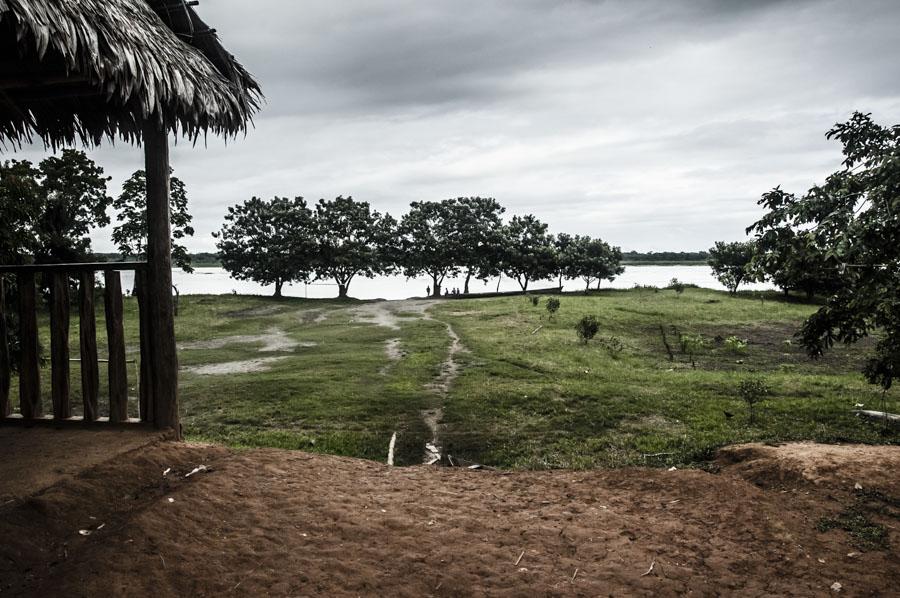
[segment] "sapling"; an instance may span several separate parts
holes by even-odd
[[[753,425],[755,418],[755,411],[754,406],[763,400],[771,391],[768,385],[762,379],[756,378],[748,378],[740,381],[738,387],[738,393],[740,397],[748,406],[748,422]]]
[[[550,297],[546,302],[546,309],[549,314],[548,319],[553,319],[554,314],[559,310],[560,304],[560,300],[555,297]]]
[[[576,333],[583,344],[587,344],[596,335],[599,330],[599,323],[596,317],[592,315],[588,315],[582,317],[575,326]]]

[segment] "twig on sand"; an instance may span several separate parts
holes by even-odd
[[[653,559],[647,571],[641,575],[641,577],[649,575],[654,569],[655,567],[655,559]]]
[[[576,568],[572,576],[571,581],[572,582],[574,582],[579,570],[580,569]]]
[[[518,566],[524,556],[525,552],[525,550],[523,550],[514,564],[514,566]]]
[[[165,561],[161,553],[159,556],[161,560],[163,568],[163,569],[167,569]]]
[[[397,435],[395,431],[391,438],[389,443],[387,461],[387,465],[392,466],[394,465],[394,456],[395,444]]]

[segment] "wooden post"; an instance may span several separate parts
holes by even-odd
[[[98,416],[99,374],[96,334],[95,307],[94,303],[95,275],[93,271],[80,273],[79,288],[79,317],[81,376],[83,403],[83,415],[84,421],[94,421]]]
[[[143,130],[147,195],[148,242],[147,246],[148,270],[146,295],[153,332],[151,336],[151,364],[154,411],[153,420],[157,428],[172,428],[177,438],[181,438],[178,407],[178,369],[172,297],[169,156],[167,134],[164,126],[151,120],[146,123]]]
[[[21,361],[19,369],[19,380],[20,414],[27,419],[31,419],[42,416],[43,412],[40,384],[40,377],[38,347],[38,332],[36,312],[36,300],[35,277],[33,272],[19,274],[17,283],[19,295],[19,316]]]
[[[12,367],[10,361],[6,315],[5,298],[5,290],[3,277],[0,275],[0,418],[9,416],[11,413],[11,404],[9,400],[9,394],[11,383],[11,371]]]
[[[51,347],[51,391],[54,419],[71,419],[70,386],[69,348],[70,302],[69,298],[68,277],[65,272],[53,272],[50,277],[51,306],[50,315]]]
[[[120,273],[116,271],[105,271],[105,293],[104,298],[109,357],[108,367],[110,404],[109,417],[109,422],[120,422],[127,419],[127,377],[123,319],[123,301],[122,297]]]
[[[139,380],[139,395],[140,419],[144,422],[152,422],[154,417],[151,366],[152,360],[151,353],[151,336],[153,332],[153,328],[151,324],[146,294],[147,288],[146,269],[137,269],[135,273],[135,283],[134,288],[137,299],[139,311],[139,331],[140,353]]]

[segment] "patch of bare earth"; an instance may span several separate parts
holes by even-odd
[[[385,341],[384,346],[385,353],[389,363],[382,367],[379,372],[382,375],[387,375],[390,371],[394,364],[401,360],[406,354],[401,347],[401,339],[397,338],[392,338]]]
[[[179,350],[214,349],[220,349],[230,345],[247,344],[260,344],[259,352],[270,352],[291,351],[298,347],[309,347],[316,346],[316,342],[300,341],[292,338],[284,331],[275,326],[266,330],[263,334],[255,335],[239,335],[225,336],[208,340],[183,343],[178,346]]]
[[[447,333],[451,340],[446,359],[441,365],[440,374],[427,387],[437,398],[439,402],[436,406],[421,412],[422,417],[431,434],[431,441],[426,443],[423,463],[430,465],[442,461],[440,434],[440,427],[443,416],[443,403],[449,392],[451,385],[458,375],[460,366],[456,358],[457,354],[464,350],[459,337],[449,324],[445,324]]]
[[[181,369],[186,372],[198,375],[221,375],[247,373],[261,372],[269,370],[273,364],[286,358],[286,356],[279,356],[227,362],[190,366],[183,366]]]
[[[842,531],[817,532],[815,525],[844,479],[829,477],[821,458],[837,471],[857,467],[860,459],[879,466],[855,470],[851,478],[873,487],[883,481],[883,467],[896,472],[900,456],[884,447],[852,447],[849,451],[786,446],[751,454],[753,459],[814,471],[818,484],[797,477],[789,488],[755,484],[742,476],[748,461],[722,455],[720,475],[697,470],[625,469],[586,471],[504,472],[425,467],[393,468],[372,462],[271,449],[234,452],[220,447],[163,442],[101,463],[28,498],[0,507],[0,575],[5,593],[24,596],[351,595],[431,596],[503,595],[752,596],[833,596],[832,585],[839,582],[843,595],[894,595],[900,568],[896,529],[886,550],[858,551]],[[184,477],[202,463],[207,470]]]

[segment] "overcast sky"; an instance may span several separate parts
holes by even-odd
[[[755,200],[775,184],[800,193],[840,165],[840,146],[823,138],[827,129],[859,108],[885,124],[900,123],[900,62],[897,51],[900,1],[744,1],[430,0],[258,0],[203,0],[197,10],[218,31],[223,43],[260,80],[267,102],[247,136],[227,143],[210,137],[206,147],[180,142],[172,153],[176,174],[186,182],[197,232],[189,247],[193,251],[215,250],[210,233],[220,227],[226,206],[257,196],[300,195],[310,200],[349,194],[399,218],[411,201],[475,195],[496,197],[512,213],[532,213],[550,224],[552,231],[595,235],[629,250],[691,250],[707,248],[716,240],[743,238],[743,229],[759,214]],[[113,178],[109,192],[118,195],[123,178],[143,165],[140,151],[121,144],[90,152]],[[95,235],[94,250],[112,250],[108,230]],[[44,152],[28,150],[24,155],[38,160]]]

